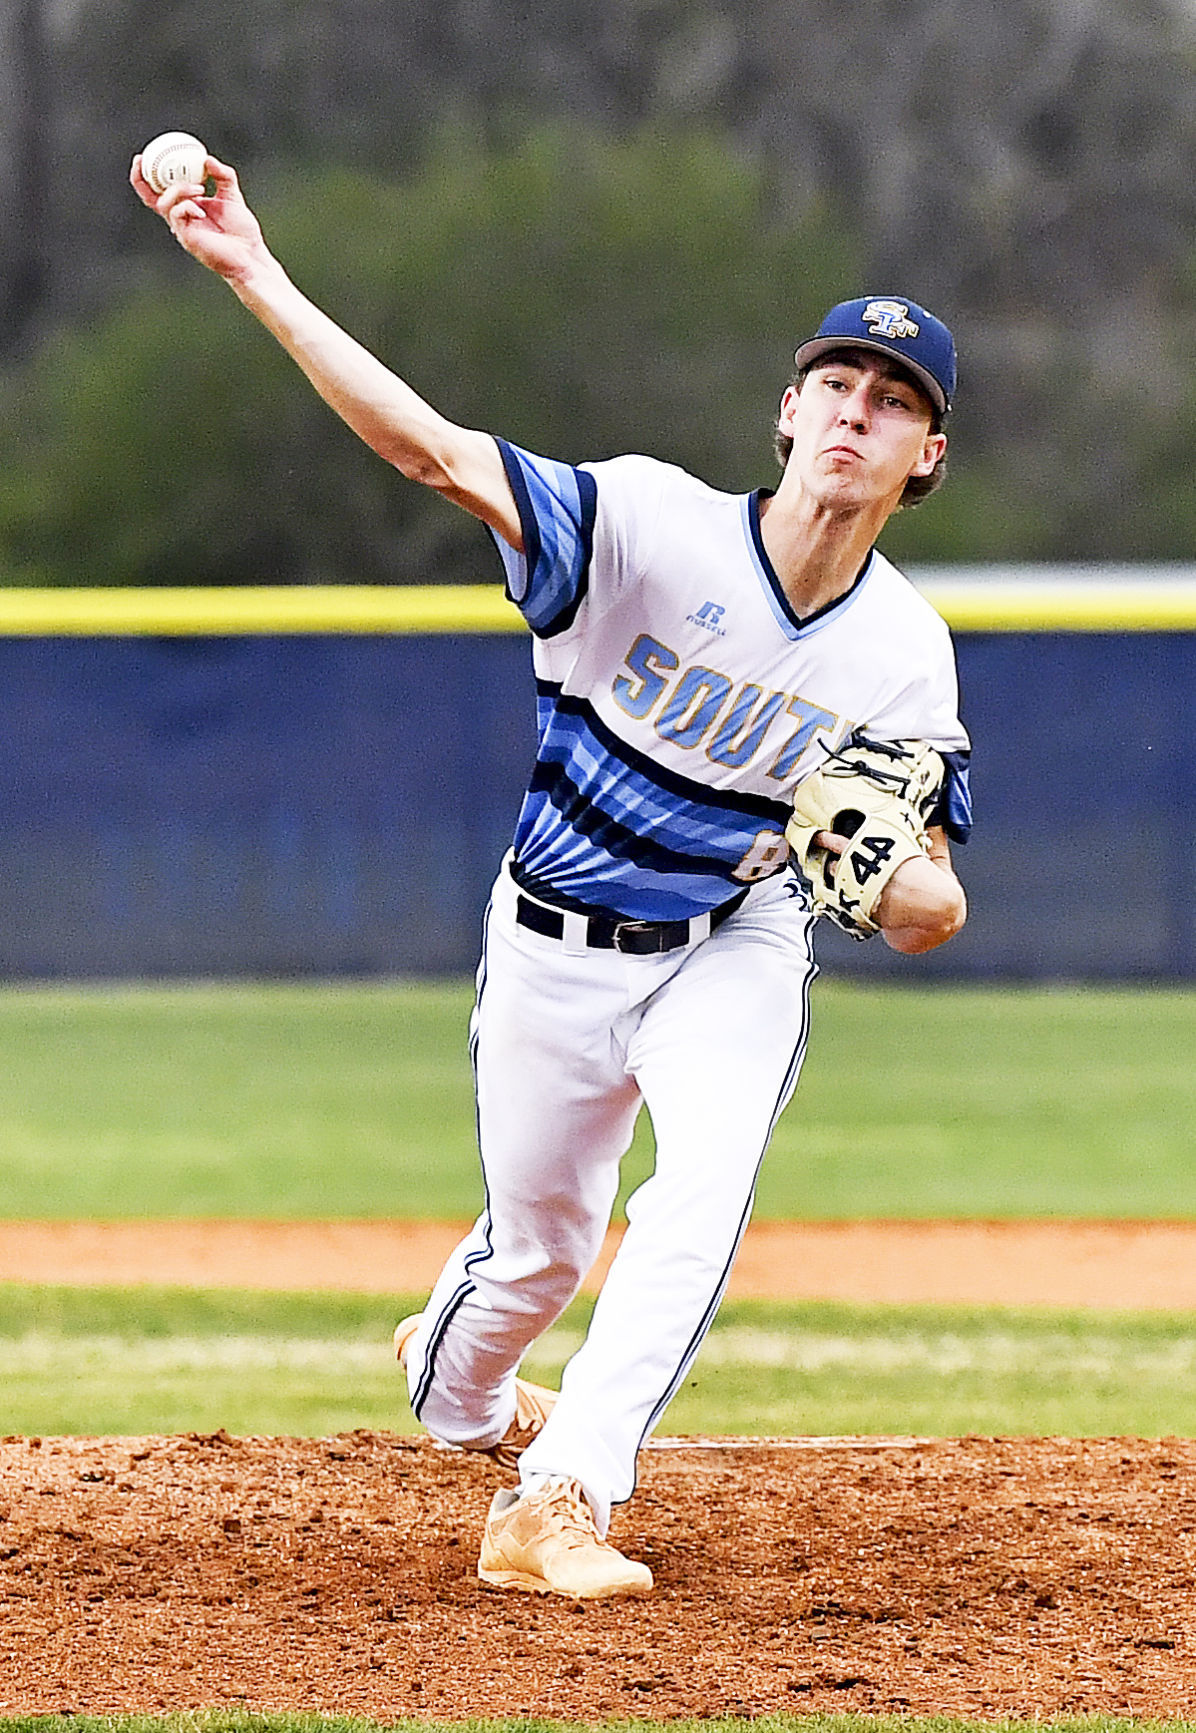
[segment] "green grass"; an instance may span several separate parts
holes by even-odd
[[[532,1718],[470,1719],[457,1722],[399,1719],[385,1723],[341,1716],[223,1711],[203,1711],[164,1715],[0,1717],[0,1733],[448,1733],[561,1733],[590,1733],[594,1724]],[[681,1719],[668,1722],[670,1733],[1025,1733],[1026,1720],[979,1720],[897,1715],[812,1714],[799,1716],[767,1715],[749,1720],[729,1716],[711,1720]],[[1093,1716],[1034,1719],[1034,1727],[1050,1728],[1055,1733],[1185,1733],[1196,1726],[1196,1721]],[[608,1724],[623,1733],[660,1733],[660,1721],[624,1719]]]
[[[664,1418],[664,1433],[815,1434],[1196,1435],[1196,1316],[993,1311],[984,1309],[730,1302],[723,1309],[688,1380]],[[326,1435],[359,1427],[415,1431],[389,1344],[393,1323],[419,1300],[378,1296],[19,1287],[0,1285],[0,1434],[122,1434],[226,1430],[241,1434]],[[525,1364],[530,1376],[552,1383],[582,1338],[589,1306],[580,1303],[537,1346]]]
[[[466,1030],[471,991],[464,983],[353,985],[43,988],[0,991],[0,1213],[11,1218],[254,1216],[279,1218],[471,1217],[480,1202]],[[1090,1216],[1196,1218],[1196,1172],[1189,1130],[1196,1118],[1196,991],[884,988],[818,983],[807,1073],[778,1131],[760,1184],[758,1216],[777,1218]],[[651,1142],[643,1129],[626,1169],[628,1186],[648,1169]]]
[[[764,1214],[821,1217],[1001,1217],[1067,1215],[1098,1217],[1190,1218],[1196,1214],[1196,1166],[1191,1159],[1191,1128],[1196,1102],[1196,993],[1188,991],[930,988],[874,990],[830,984],[818,999],[807,1073],[776,1141],[760,1196]]]
[[[35,989],[0,992],[0,1073],[7,1079],[0,1107],[0,1195],[9,1218],[204,1216],[320,1217],[469,1216],[476,1212],[478,1190],[465,1030],[471,993],[463,986],[424,987],[401,984],[382,987],[209,986]]]

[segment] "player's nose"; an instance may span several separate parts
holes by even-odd
[[[843,425],[862,430],[867,427],[870,416],[870,398],[862,382],[841,404],[840,420]]]

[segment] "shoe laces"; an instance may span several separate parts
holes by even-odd
[[[549,1490],[542,1494],[546,1514],[550,1514],[559,1533],[562,1543],[572,1548],[578,1548],[607,1545],[597,1531],[592,1510],[578,1483],[560,1480],[548,1483]]]

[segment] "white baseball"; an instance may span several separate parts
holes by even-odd
[[[185,132],[171,131],[157,136],[143,149],[141,168],[143,176],[156,193],[160,194],[176,182],[202,183],[204,179],[204,165],[207,154],[206,148],[199,139]]]

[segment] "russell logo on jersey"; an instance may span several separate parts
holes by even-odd
[[[687,622],[695,624],[718,636],[726,636],[726,630],[720,623],[726,610],[724,605],[708,601],[702,604],[696,611],[686,616]]]

